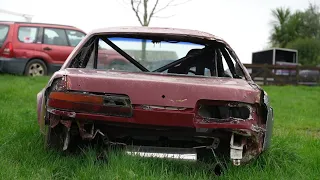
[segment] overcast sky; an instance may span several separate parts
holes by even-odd
[[[223,38],[229,43],[239,56],[241,61],[245,63],[251,63],[251,53],[255,51],[261,50],[267,46],[270,31],[271,13],[271,9],[279,7],[288,7],[294,10],[298,9],[302,10],[307,8],[309,1],[320,4],[320,0],[193,0],[180,6],[171,7],[160,13],[159,16],[173,16],[169,18],[156,18],[152,19],[150,26],[183,28],[199,30],[205,31]],[[53,0],[0,0],[0,8],[21,13],[34,15],[33,22],[57,23],[71,25],[75,26],[88,32],[96,28],[115,26],[138,26],[139,24],[130,7],[124,2],[129,0]],[[24,21],[24,19],[20,17],[0,13],[0,20]],[[168,0],[160,0],[160,6],[165,5]],[[184,0],[176,0],[180,3]]]

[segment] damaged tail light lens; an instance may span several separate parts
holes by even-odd
[[[198,110],[198,115],[202,117],[202,118],[215,119],[222,120],[235,119],[233,118],[240,119],[249,119],[251,114],[251,109],[250,105],[242,104],[235,105],[227,104],[221,104],[217,105],[209,104],[200,104]]]
[[[69,111],[101,114],[111,116],[132,117],[132,107],[130,99],[127,95],[107,94],[99,94],[87,92],[80,92],[72,91],[68,90],[67,85],[67,81],[65,77],[63,77],[53,81],[51,91],[48,96],[47,105],[51,108]]]
[[[63,91],[67,91],[67,82],[65,77],[64,77],[57,79],[53,81],[52,86],[52,91],[60,92]]]
[[[49,107],[64,110],[78,112],[90,113],[101,114],[111,116],[132,117],[132,107],[131,102],[128,96],[124,95],[116,95],[110,94],[104,95],[100,95],[92,93],[82,92],[72,92],[68,91],[64,92],[57,92],[52,91],[49,96],[48,105]]]

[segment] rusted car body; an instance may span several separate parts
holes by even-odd
[[[77,137],[82,141],[91,141],[98,137],[103,137],[105,143],[130,145],[141,148],[192,149],[197,155],[197,159],[209,158],[206,154],[213,157],[226,157],[232,161],[235,166],[246,163],[260,154],[270,146],[273,122],[273,111],[270,105],[266,92],[253,82],[249,74],[229,45],[223,40],[208,33],[191,30],[163,28],[133,27],[119,27],[96,30],[88,34],[79,44],[71,54],[61,69],[52,76],[47,85],[37,96],[38,119],[41,129],[47,136],[47,145],[62,150],[67,150],[71,142]],[[176,46],[177,54],[171,56],[163,51],[167,58],[154,58],[157,62],[134,57],[125,52],[129,44],[133,44],[132,48],[141,49],[146,52],[155,48],[172,50]],[[110,68],[103,66],[99,66],[101,47],[100,43],[109,45],[107,49],[115,51],[122,57],[121,62],[126,62],[115,68]],[[159,65],[160,61],[170,62],[165,65]],[[129,68],[122,68],[123,64],[133,66]],[[169,59],[176,56],[179,59]]]

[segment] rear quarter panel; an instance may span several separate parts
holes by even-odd
[[[9,29],[6,39],[3,44],[1,48],[0,46],[0,52],[2,52],[5,46],[8,42],[12,42],[12,38],[14,34],[15,28],[14,29],[14,24],[2,23],[0,23],[0,25],[5,25],[9,27]]]
[[[15,24],[15,29],[13,37],[13,43],[14,53],[17,59],[18,58],[22,58],[28,60],[35,57],[36,52],[41,50],[41,42],[39,41],[37,41],[33,43],[28,43],[20,41],[18,37],[19,33],[19,28],[22,27],[34,27],[39,28],[38,31],[39,34],[40,27],[33,24]]]

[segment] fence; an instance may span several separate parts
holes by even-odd
[[[248,70],[252,78],[257,84],[266,85],[302,85],[300,84],[307,85],[320,85],[320,67],[304,66],[293,66],[279,65],[257,64],[244,64],[245,66]]]

